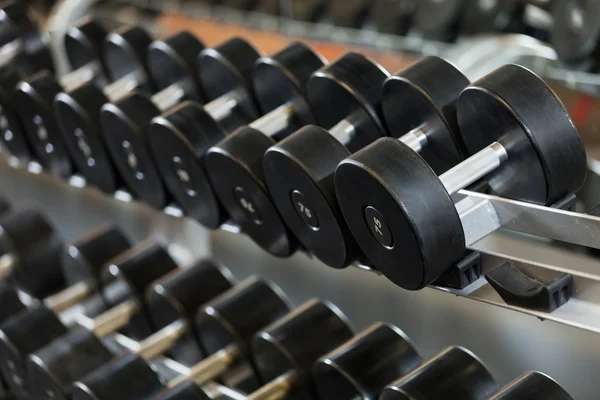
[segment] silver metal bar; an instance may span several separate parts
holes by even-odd
[[[238,103],[236,94],[234,92],[230,92],[208,103],[204,106],[204,110],[216,121],[221,121],[232,114],[233,110],[237,107]]]
[[[44,299],[44,304],[56,313],[59,313],[66,310],[90,296],[93,291],[89,284],[85,282],[79,282],[55,294]]]
[[[21,51],[23,47],[23,43],[21,39],[16,39],[5,44],[0,47],[0,67],[6,66],[13,62],[18,55]]]
[[[91,331],[98,337],[102,337],[115,332],[127,324],[138,309],[138,303],[133,300],[128,300],[116,306],[95,318],[93,318],[92,325],[87,327]]]
[[[271,137],[284,130],[288,127],[294,114],[293,110],[290,104],[285,104],[275,109],[249,124],[250,127],[263,133],[267,136]]]
[[[15,267],[17,263],[17,261],[13,254],[9,253],[0,256],[0,280],[4,279],[10,275]]]
[[[140,71],[134,71],[118,79],[107,85],[103,88],[103,92],[109,100],[111,102],[115,102],[122,98],[128,93],[134,90],[141,85],[145,84],[145,75]]]
[[[182,320],[178,320],[163,328],[141,341],[137,353],[142,359],[149,360],[171,349],[184,334],[189,331],[187,322]]]
[[[406,145],[419,154],[426,145],[428,141],[426,127],[424,126],[420,126],[401,136],[398,140]]]
[[[175,387],[186,381],[192,381],[199,385],[204,384],[220,376],[227,371],[228,368],[240,358],[241,353],[236,345],[232,345],[213,354],[191,367],[189,373],[185,376],[179,376],[168,383],[168,387]]]
[[[508,155],[505,148],[499,142],[495,142],[462,162],[446,172],[439,177],[449,194],[452,195],[458,191],[466,187],[472,183],[482,178],[492,171],[499,167],[502,163],[508,160]]]
[[[329,129],[329,133],[341,143],[346,146],[352,139],[356,132],[355,126],[349,121],[344,119]]]
[[[158,109],[162,112],[166,111],[176,105],[184,99],[186,95],[185,89],[180,85],[176,84],[172,84],[166,88],[154,94],[151,98],[152,102],[156,105]]]
[[[68,92],[80,86],[85,83],[92,81],[100,71],[100,67],[99,63],[95,62],[91,62],[83,66],[66,74],[59,78],[59,82],[62,87],[64,91]]]
[[[298,378],[298,373],[294,371],[290,371],[266,384],[248,396],[246,400],[278,400],[286,398],[295,385]]]

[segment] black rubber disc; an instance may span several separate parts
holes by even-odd
[[[468,5],[462,18],[461,27],[461,33],[469,35],[487,32],[496,32],[519,31],[523,24],[523,18],[525,3],[519,0],[468,0]]]
[[[104,47],[104,58],[108,75],[111,80],[114,81],[130,74],[136,73],[139,87],[148,90],[153,90],[154,86],[147,74],[148,70],[147,59],[148,46],[152,43],[152,39],[146,30],[138,26],[125,26],[112,32],[106,37]]]
[[[14,102],[14,91],[15,85],[20,79],[19,74],[16,68],[4,68],[0,73],[0,140],[4,148],[13,156],[23,163],[30,160],[32,156],[32,152],[24,131],[24,126],[19,117]]]
[[[453,202],[435,173],[418,154],[396,139],[385,138],[379,140],[345,160],[338,166],[335,177],[335,186],[340,208],[351,231],[368,258],[385,276],[400,287],[411,290],[421,289],[435,280],[465,254],[465,240],[461,222]]]
[[[544,374],[539,372],[528,372],[509,383],[500,391],[490,398],[490,400],[526,400],[530,399],[533,393],[540,398],[556,400],[574,400],[574,398],[558,383],[551,378]]]
[[[397,74],[387,79],[383,86],[382,93],[382,109],[390,134],[395,137],[399,137],[412,130],[421,127],[427,132],[427,143],[420,154],[438,175],[459,163],[464,157],[465,151],[463,147],[456,119],[456,103],[460,94],[470,82],[455,66],[444,60],[436,57],[425,57]]]
[[[217,195],[234,222],[240,225],[243,232],[247,234],[259,245],[268,252],[279,257],[288,257],[296,251],[298,246],[297,240],[285,224],[267,192],[263,169],[263,157],[267,149],[274,144],[273,140],[262,133],[249,127],[244,126],[207,151],[205,159],[206,170]]]
[[[587,173],[585,149],[576,129],[564,106],[544,81],[529,70],[515,65],[506,65],[470,85],[459,98],[457,114],[461,133],[468,153],[473,154],[495,141],[500,141],[508,150],[509,161],[486,177],[492,190],[501,196],[541,204],[551,204],[576,191],[583,185]]]
[[[314,126],[306,126],[272,147],[265,153],[264,162],[265,179],[272,197],[282,217],[306,249],[327,265],[336,268],[344,268],[359,257],[361,252],[347,228],[337,204],[333,179],[335,169],[340,162],[351,154],[347,149],[324,129]]]
[[[554,22],[551,34],[551,43],[557,53],[558,57],[566,62],[574,63],[581,62],[598,50],[600,39],[600,21],[597,16],[600,15],[600,3],[595,0],[556,0],[552,2],[552,11]]]
[[[166,197],[164,186],[147,146],[146,133],[149,123],[154,116],[158,115],[159,111],[148,97],[135,91],[115,103],[108,103],[101,107],[100,121],[103,135],[107,148],[120,176],[134,196],[140,199],[155,208],[165,207]]]
[[[393,34],[404,35],[408,33],[412,26],[414,12],[419,0],[375,0],[371,8],[374,21],[379,32]]]
[[[249,42],[239,37],[234,37],[213,48],[207,48],[198,55],[197,68],[200,82],[207,102],[212,101],[222,96],[234,94],[237,104],[231,115],[219,122],[226,130],[233,130],[256,119],[259,115],[252,89],[252,72],[255,62],[261,57],[261,53]]]
[[[68,177],[72,174],[73,170],[70,158],[56,119],[54,114],[53,105],[54,98],[62,89],[49,71],[43,71],[21,82],[17,86],[14,98],[15,104],[20,120],[24,125],[25,133],[40,164],[51,173],[60,177]]]
[[[357,132],[353,136],[353,140],[346,144],[350,151],[356,151],[380,137],[385,135],[386,131],[382,119],[380,111],[381,103],[381,86],[389,74],[379,65],[361,54],[350,52],[313,74],[307,83],[306,90],[308,99],[319,125],[327,129],[347,118],[351,119]]]
[[[328,2],[325,0],[292,0],[289,2],[290,8],[288,17],[300,21],[315,22],[321,19],[327,10],[327,6]]]
[[[329,15],[334,25],[339,26],[353,28],[360,28],[366,19],[371,5],[371,0],[331,0],[329,6]]]
[[[419,0],[415,14],[415,27],[425,39],[449,42],[455,40],[459,33],[461,18],[467,6],[467,0]]]
[[[276,134],[275,138],[280,139],[287,136],[308,123],[315,123],[315,119],[305,96],[305,85],[312,74],[325,65],[325,60],[311,48],[301,42],[293,42],[270,57],[264,57],[258,60],[254,68],[253,79],[254,88],[261,111],[265,114],[285,104],[291,105],[294,116],[287,129]]]
[[[66,55],[72,70],[87,66],[93,63],[97,63],[98,69],[97,73],[105,78],[102,53],[104,42],[107,32],[101,24],[93,19],[87,18],[69,29],[66,33],[64,39],[64,44]]]
[[[220,203],[216,196],[205,171],[204,158],[206,151],[225,137],[225,131],[200,105],[194,102],[185,102],[160,116],[153,119],[148,130],[148,145],[160,173],[170,193],[186,214],[198,221],[203,225],[212,229],[216,229],[228,219],[228,215]]]

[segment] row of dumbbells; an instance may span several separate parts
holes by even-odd
[[[475,183],[478,188],[507,198],[549,206],[580,189],[586,177],[586,154],[579,135],[562,103],[542,79],[523,67],[506,65],[471,83],[456,67],[440,58],[427,57],[392,76],[382,67],[359,53],[348,53],[328,64],[320,55],[302,43],[293,43],[267,58],[242,39],[234,38],[210,50],[185,31],[143,47],[136,39],[144,35],[139,28],[126,28],[106,35],[104,65],[119,68],[121,78],[101,89],[98,80],[62,92],[53,75],[43,72],[17,84],[14,98],[26,135],[40,163],[51,172],[67,178],[75,170],[90,183],[111,194],[123,184],[132,195],[156,208],[163,208],[172,198],[186,214],[212,229],[231,219],[265,251],[284,258],[303,248],[331,267],[343,268],[357,261],[368,262],[399,286],[415,291],[432,283],[463,257],[469,244],[451,195]],[[89,60],[66,78],[73,79],[100,62]],[[73,30],[77,37],[99,25],[89,20]],[[153,96],[142,85],[155,86]]]
[[[428,361],[423,360],[405,334],[394,325],[379,323],[356,335],[343,313],[329,302],[312,299],[293,309],[282,290],[272,282],[253,277],[236,284],[228,269],[213,260],[201,260],[181,269],[162,246],[147,240],[133,246],[117,227],[104,225],[63,248],[43,216],[32,211],[6,212],[0,221],[5,242],[26,243],[28,248],[15,246],[3,253],[15,261],[12,272],[0,285],[0,373],[16,397],[26,399],[87,399],[104,400],[173,399],[211,399],[204,385],[216,379],[247,394],[247,399],[411,399],[415,400],[460,399],[529,400],[536,399],[571,400],[571,396],[558,384],[543,374],[531,372],[500,388],[491,374],[476,356],[462,347],[450,347]],[[59,275],[58,266],[47,262],[45,256],[57,257],[55,253],[61,253],[70,285],[42,299],[27,298],[19,289],[23,287],[23,279],[39,280],[38,288],[46,282],[38,274],[52,268]],[[191,367],[186,373],[167,380],[151,367],[152,360],[165,354]],[[115,350],[105,340],[118,331],[140,340],[126,350]],[[37,264],[26,257],[34,251],[38,253]]]

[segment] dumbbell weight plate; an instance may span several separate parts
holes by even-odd
[[[289,15],[291,18],[300,21],[315,22],[321,18],[326,10],[327,4],[327,0],[290,0],[290,11],[291,15]]]
[[[23,125],[14,108],[14,84],[19,81],[19,76],[16,65],[0,70],[0,140],[7,151],[13,156],[22,162],[31,159],[31,149],[25,135]]]
[[[419,0],[415,14],[415,26],[425,39],[443,41],[454,41],[458,35],[459,31],[460,20],[465,10],[467,0]]]
[[[367,16],[371,2],[370,0],[329,0],[329,11],[331,19],[334,25],[343,27],[356,28],[360,28]]]
[[[483,32],[496,32],[517,31],[522,23],[522,19],[525,5],[522,0],[469,0],[469,3],[462,18],[461,27],[461,33],[468,34],[475,34]]]
[[[600,15],[600,2],[593,0],[555,0],[552,5],[552,12],[554,20],[554,25],[551,34],[551,42],[560,59],[565,61],[574,63],[581,62],[597,50],[600,39],[600,20],[597,15]]]
[[[372,6],[372,16],[379,31],[385,33],[405,35],[411,27],[413,17],[418,1],[419,0],[375,0]]]

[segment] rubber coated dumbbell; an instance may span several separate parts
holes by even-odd
[[[226,93],[202,108],[194,104],[182,105],[152,122],[148,134],[149,145],[160,172],[172,195],[186,213],[206,226],[215,229],[229,218],[216,196],[205,170],[205,154],[208,149],[223,139],[227,130],[219,123],[241,103],[235,97],[241,95],[248,96],[241,82],[231,78],[221,79],[216,78],[225,72],[229,77],[230,71],[224,67],[211,67],[214,57],[210,51],[199,56],[199,68],[205,88],[212,81],[222,86],[227,82],[232,82]],[[266,115],[249,124],[267,134],[282,135],[290,133],[298,126],[312,121],[311,114],[303,99],[303,86],[308,76],[324,64],[322,58],[302,43],[292,43],[270,57],[263,57],[254,64],[254,79],[250,78],[252,67],[244,75],[238,74],[239,78],[248,76],[248,85],[252,80],[257,100]],[[242,168],[247,156],[241,153],[239,162]],[[244,150],[258,155],[252,146]]]
[[[469,0],[460,24],[460,34],[472,35],[489,32],[521,32],[524,28],[524,14],[526,3],[520,0]]]
[[[209,96],[210,89],[217,90],[218,83],[213,79],[210,87],[202,87],[196,68],[197,57],[205,49],[203,44],[188,33],[183,33],[159,46],[152,46],[148,51],[148,59],[150,74],[153,78],[159,91],[151,97],[135,92],[114,103],[107,103],[102,108],[100,119],[103,134],[110,154],[127,187],[135,196],[155,208],[160,208],[166,205],[167,199],[163,183],[148,149],[146,133],[152,118],[172,108],[185,100],[200,102]],[[209,66],[217,69],[224,77],[223,67],[228,69],[227,56],[253,60],[258,57],[256,50],[246,42],[238,38],[234,38],[223,44],[222,48],[229,50],[233,48],[232,52],[224,53],[222,58],[218,47],[209,51],[215,60]]]
[[[376,399],[386,386],[413,370],[421,364],[422,360],[405,334],[395,326],[388,324],[377,323],[364,331],[357,336],[318,360],[313,369],[313,374],[319,398],[344,400],[359,399]]]
[[[365,134],[355,121],[351,127],[347,121],[341,134],[334,129],[330,131],[314,126],[307,126],[267,150],[264,159],[265,179],[274,202],[287,224],[306,249],[327,265],[336,268],[343,268],[359,259],[362,254],[346,225],[337,203],[333,179],[337,165],[352,153],[357,151],[378,138],[375,134]],[[443,173],[464,159],[464,151],[456,122],[455,104],[461,92],[469,84],[469,80],[451,64],[437,57],[427,57],[386,80],[381,91],[381,108],[389,133],[423,156],[436,173]],[[327,95],[322,91],[312,95],[317,99],[314,103],[315,109],[330,104],[341,104],[353,94],[341,91]],[[310,96],[311,85],[309,81],[308,89]],[[423,130],[427,131],[426,136],[422,135]]]
[[[146,361],[158,354],[153,348],[145,354],[141,351],[120,357],[98,369],[76,384],[74,398],[115,399],[140,398],[145,394],[153,394],[155,399],[180,399],[184,392],[186,396],[207,396],[198,384],[207,382],[208,375],[223,374],[227,368],[240,364],[240,360],[245,344],[255,332],[287,313],[289,308],[279,289],[271,284],[251,278],[213,301],[224,314],[212,314],[211,305],[207,306],[209,315],[205,315],[207,324],[198,326],[198,334],[207,340],[202,343],[213,347],[231,343],[227,355],[218,360],[213,357],[190,368],[189,374],[177,377],[164,384]],[[139,386],[128,388],[124,398],[122,392],[123,388],[122,383],[139,376]],[[211,366],[207,371],[206,367],[208,360],[212,360]],[[260,300],[260,303],[248,303],[247,300]],[[141,350],[146,347],[143,340],[140,346]],[[249,307],[257,307],[251,313]],[[160,347],[153,344],[154,348]],[[87,397],[82,397],[84,392]],[[236,333],[242,336],[236,337]],[[232,322],[231,326],[226,324]]]
[[[414,22],[415,27],[424,39],[450,42],[454,41],[458,37],[462,17],[468,7],[468,0],[420,0],[415,11]]]
[[[35,157],[42,167],[55,175],[62,177],[69,177],[73,171],[72,164],[67,152],[66,145],[60,133],[53,110],[53,99],[63,89],[69,90],[91,79],[106,80],[106,72],[101,57],[101,49],[103,41],[106,36],[106,31],[100,24],[93,20],[86,19],[69,29],[65,35],[64,44],[67,56],[73,71],[65,75],[58,80],[50,70],[42,70],[16,84],[14,100],[18,107],[17,113],[23,125],[25,135]]]
[[[338,166],[335,177],[336,193],[342,213],[356,240],[375,267],[396,284],[406,289],[417,290],[431,283],[464,256],[467,243],[460,217],[451,196],[472,183],[485,178],[492,191],[500,196],[533,203],[550,205],[579,189],[586,177],[586,154],[578,132],[561,102],[542,79],[523,67],[507,64],[470,85],[458,98],[457,118],[463,140],[470,158],[438,177],[426,163],[412,148],[397,140],[383,139],[349,157]]]
[[[600,14],[600,3],[593,0],[556,0],[552,2],[552,8],[553,24],[551,32],[551,43],[557,54],[559,59],[568,64],[577,65],[585,64],[585,62],[598,64],[597,60],[600,47],[600,24],[596,16]]]
[[[102,105],[110,101],[116,101],[135,89],[150,92],[155,88],[147,72],[147,51],[152,42],[150,35],[141,27],[134,26],[120,28],[108,34],[103,43],[103,58],[111,83],[92,81],[81,84],[72,89],[67,88],[54,96],[54,113],[63,139],[76,168],[89,184],[96,186],[105,193],[114,193],[121,184],[105,146],[100,130],[99,116]]]
[[[195,338],[194,327],[194,319],[197,309],[206,302],[229,289],[233,278],[227,269],[209,260],[204,260],[194,264],[191,268],[175,270],[161,278],[150,286],[150,290],[146,297],[149,312],[155,327],[162,326],[157,332],[141,341],[136,355],[145,360],[149,360],[174,348],[183,343],[180,353],[185,355],[189,359],[179,361],[198,362],[202,357],[202,353]],[[83,327],[75,328],[29,356],[28,367],[28,380],[31,384],[30,393],[36,398],[40,398],[51,393],[54,399],[67,399],[71,396],[72,384],[114,358],[112,353],[103,342],[102,338],[117,331],[123,321],[128,320],[120,314],[124,307],[118,306],[93,319],[88,330]],[[105,385],[110,385],[108,377]]]
[[[243,231],[265,250],[278,257],[288,257],[298,249],[297,240],[284,222],[272,201],[267,189],[263,167],[263,157],[268,148],[277,142],[269,135],[277,130],[273,126],[289,126],[290,114],[286,106],[239,130],[208,150],[205,159],[207,172],[216,193],[234,222],[238,223]],[[336,61],[313,73],[306,83],[306,99],[320,125],[329,128],[332,134],[341,137],[348,134],[355,140],[356,145],[368,143],[384,135],[386,131],[379,112],[381,85],[388,75],[383,68],[358,53],[348,53]],[[302,122],[309,123],[305,118]]]
[[[508,384],[497,393],[488,399],[491,400],[526,400],[531,399],[533,394],[537,398],[543,399],[560,400],[573,400],[573,397],[559,384],[551,378],[539,372],[528,372],[519,377]]]
[[[414,14],[418,1],[416,0],[374,0],[372,7],[372,17],[379,32],[400,35],[406,35],[412,27]]]
[[[105,267],[103,273],[111,277],[103,277],[103,282],[106,282],[102,293],[108,306],[113,308],[103,314],[90,328],[100,335],[106,330],[113,332],[120,328],[128,328],[130,331],[123,331],[134,337],[143,337],[148,335],[154,330],[149,320],[146,305],[142,293],[155,280],[176,268],[176,264],[162,247],[146,242],[138,245],[113,259]],[[67,333],[68,329],[57,314],[47,307],[42,305],[33,309],[17,314],[0,326],[0,371],[7,382],[21,390],[25,382],[26,374],[25,363],[28,355],[40,349],[59,337]],[[109,279],[115,279],[109,283]]]
[[[151,121],[147,135],[149,150],[170,193],[186,214],[200,221],[215,228],[213,220],[220,221],[221,209],[216,201],[202,167],[202,159],[206,149],[223,138],[227,132],[258,117],[259,112],[255,103],[254,91],[251,86],[253,65],[260,56],[256,50],[242,39],[234,38],[216,47],[202,51],[198,58],[199,78],[207,98],[213,99],[203,107],[196,102],[185,102]]]

